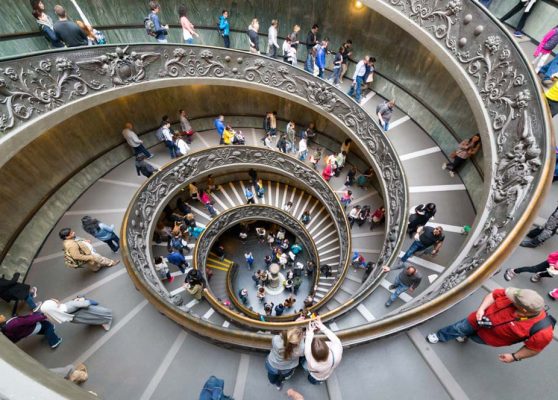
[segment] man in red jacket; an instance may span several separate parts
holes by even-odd
[[[54,349],[58,347],[63,340],[57,336],[53,324],[49,322],[44,314],[40,313],[34,313],[26,316],[15,316],[8,320],[2,315],[0,315],[0,330],[8,339],[14,343],[28,336],[37,334],[45,336],[50,347]]]
[[[431,343],[445,342],[453,339],[462,342],[469,338],[478,343],[498,347],[513,345],[520,342],[524,342],[524,346],[514,353],[503,353],[498,356],[501,362],[509,363],[535,356],[541,352],[552,340],[555,320],[544,311],[545,306],[543,298],[535,291],[527,289],[510,288],[504,289],[496,289],[485,297],[477,311],[472,312],[468,317],[427,336],[427,341]]]

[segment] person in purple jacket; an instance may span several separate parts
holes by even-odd
[[[56,334],[53,324],[47,320],[47,317],[41,313],[34,313],[24,316],[14,316],[8,320],[2,315],[0,315],[0,330],[11,342],[16,343],[26,337],[33,335],[44,335],[46,338],[49,346],[53,349],[57,348],[63,340]]]

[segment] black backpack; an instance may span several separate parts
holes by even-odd
[[[547,313],[546,312],[546,317],[543,319],[532,325],[529,332],[529,337],[531,337],[537,333],[538,332],[548,327],[549,326],[555,327],[557,321],[556,320],[553,316]]]
[[[144,25],[147,35],[154,37],[156,36],[155,26],[150,13],[144,20]]]

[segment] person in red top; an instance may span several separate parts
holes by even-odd
[[[535,356],[541,352],[553,339],[553,323],[550,316],[546,315],[544,300],[537,292],[527,289],[510,288],[504,289],[496,289],[485,297],[479,308],[464,319],[428,335],[426,339],[431,343],[445,342],[454,339],[463,342],[469,338],[478,343],[496,347],[508,346],[524,341],[523,347],[514,353],[503,353],[498,356],[501,362],[508,363]],[[545,320],[536,326],[535,332],[530,331],[532,327],[541,320]]]

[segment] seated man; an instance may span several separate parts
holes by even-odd
[[[533,290],[525,289],[510,288],[505,289],[500,288],[493,291],[486,296],[477,310],[472,312],[468,317],[428,335],[426,340],[431,343],[445,342],[454,339],[463,343],[468,337],[478,343],[498,347],[513,345],[520,342],[525,343],[518,351],[511,353],[502,353],[498,357],[501,362],[509,363],[538,355],[553,340],[553,330],[556,320],[544,310],[545,306],[543,298]]]
[[[401,262],[404,263],[417,252],[422,251],[430,254],[434,257],[439,252],[444,240],[443,228],[440,226],[434,227],[427,226],[423,227],[419,227],[415,236],[415,240],[401,259]]]

